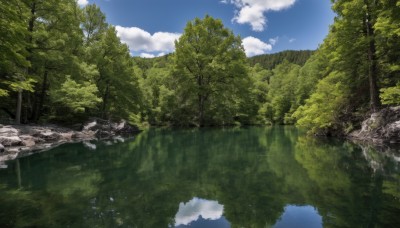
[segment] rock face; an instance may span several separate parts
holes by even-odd
[[[400,106],[396,107],[386,108],[378,112],[372,114],[371,117],[362,122],[362,129],[350,133],[349,138],[354,140],[368,142],[375,144],[400,144]]]
[[[24,125],[2,126],[0,128],[0,162],[14,159],[21,155],[54,147],[63,143],[85,141],[89,141],[97,139],[114,138],[120,135],[134,134],[140,131],[137,127],[130,125],[124,120],[116,123],[99,119],[93,119],[87,123],[84,124],[81,131],[77,131],[53,125],[40,126],[32,125]]]

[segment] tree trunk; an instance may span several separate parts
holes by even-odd
[[[369,63],[368,76],[369,80],[370,100],[371,110],[374,112],[378,111],[380,107],[379,90],[377,84],[377,72],[378,74],[377,67],[376,49],[375,44],[374,29],[372,24],[371,21],[371,11],[370,6],[368,0],[364,0],[365,5],[367,10],[365,18],[365,23],[369,47],[368,48],[368,57]]]
[[[17,106],[16,113],[15,124],[20,124],[21,122],[21,118],[22,102],[22,90],[20,89],[19,88],[18,93]]]
[[[203,96],[199,94],[198,97],[199,115],[198,119],[199,117],[199,126],[202,127],[204,126],[204,96]]]
[[[38,97],[38,101],[36,102],[34,111],[33,120],[35,122],[37,122],[41,116],[45,97],[47,88],[48,75],[48,71],[46,70],[45,69],[42,85],[41,92]]]
[[[107,115],[106,116],[106,111],[109,95],[109,82],[107,82],[106,88],[103,98],[102,113],[102,119],[106,119]]]
[[[202,95],[203,80],[202,76],[198,76],[197,78],[198,90],[199,88],[198,95],[198,123],[200,127],[203,127],[204,125],[204,108],[205,98],[203,94]]]

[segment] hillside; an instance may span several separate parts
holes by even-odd
[[[248,58],[249,60],[250,65],[253,66],[258,63],[264,68],[267,69],[271,70],[281,63],[285,60],[286,60],[291,63],[303,66],[315,51],[309,50],[302,50],[298,51],[290,50],[272,54],[268,54],[260,55]]]

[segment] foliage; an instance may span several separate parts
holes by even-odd
[[[381,96],[382,102],[383,104],[392,105],[399,105],[400,103],[400,84],[398,84],[398,85],[394,87],[390,87],[381,89]]]
[[[299,107],[293,115],[298,120],[297,125],[310,129],[312,133],[327,134],[329,130],[339,128],[334,124],[338,123],[340,113],[336,110],[343,110],[347,102],[348,90],[348,86],[342,82],[343,80],[344,74],[339,72],[334,71],[325,78],[318,82],[316,90],[306,102],[305,105]]]
[[[70,108],[74,112],[84,112],[86,108],[95,108],[102,100],[97,96],[98,90],[95,84],[90,84],[89,82],[85,82],[81,85],[76,82],[68,76],[67,77],[66,81],[62,84],[60,88],[54,92],[53,97],[54,101],[66,106]]]
[[[10,1],[0,0],[0,98],[1,108],[11,118],[21,118],[24,123],[53,119],[69,118],[75,115],[82,119],[93,116],[107,119],[124,118],[136,124],[194,126],[252,124],[296,124],[306,127],[314,133],[343,133],[351,126],[358,127],[366,112],[374,111],[382,105],[399,105],[400,56],[399,3],[393,0],[388,1],[358,0],[332,0],[332,9],[336,12],[336,17],[327,37],[316,51],[289,51],[246,58],[243,50],[241,38],[225,27],[221,21],[208,16],[202,19],[197,18],[187,23],[184,33],[176,43],[176,52],[164,56],[151,59],[131,57],[128,46],[122,43],[114,27],[106,23],[106,17],[97,5],[91,4],[81,8],[75,0],[20,0]],[[66,108],[73,111],[65,115]]]
[[[250,57],[248,60],[251,66],[258,64],[264,68],[270,70],[274,69],[275,67],[285,61],[298,65],[303,66],[306,62],[315,52],[316,51],[307,50],[303,50],[301,51],[284,51],[277,53],[271,54],[267,54],[256,56]]]
[[[187,24],[184,34],[180,38],[175,44],[176,50],[174,57],[174,68],[172,74],[174,82],[172,85],[175,91],[176,101],[176,109],[180,113],[179,120],[183,120],[182,124],[195,124],[200,126],[209,125],[219,125],[232,124],[236,118],[240,118],[242,115],[247,116],[246,110],[242,109],[244,104],[248,86],[250,82],[247,72],[246,64],[246,60],[240,37],[236,37],[232,32],[224,27],[221,21],[208,16],[203,19],[197,18]]]

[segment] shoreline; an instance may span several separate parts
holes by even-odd
[[[98,140],[116,138],[121,138],[121,136],[131,135],[139,133],[140,131],[137,127],[129,124],[123,120],[117,123],[106,121],[99,119],[94,119],[81,126],[83,128],[79,131],[55,125],[0,125],[0,169],[4,162],[6,161],[15,159],[44,151],[49,150],[66,143],[70,143],[89,142],[94,140]]]

